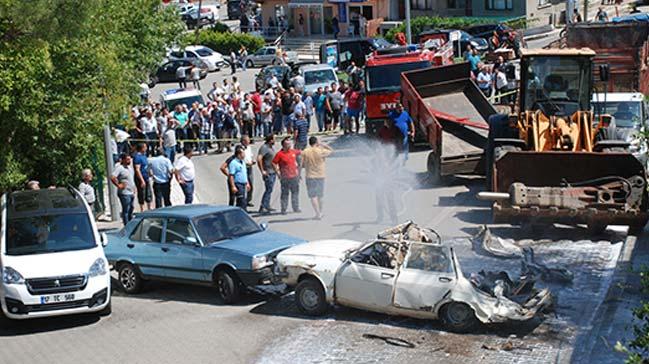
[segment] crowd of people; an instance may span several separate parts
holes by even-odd
[[[487,97],[495,96],[497,103],[505,104],[510,102],[509,94],[512,89],[510,80],[507,74],[512,72],[507,70],[508,65],[502,56],[498,56],[495,62],[488,64],[483,62],[477,50],[469,44],[464,54],[464,60],[468,62],[471,68],[472,76],[481,91]]]

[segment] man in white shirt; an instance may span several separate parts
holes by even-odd
[[[156,150],[158,138],[157,131],[157,121],[150,110],[147,110],[145,116],[139,119],[139,127],[141,132],[149,142],[148,143],[148,156]]]
[[[179,87],[183,89],[187,87],[186,81],[187,77],[187,69],[188,67],[183,66],[179,66],[176,70],[176,78],[179,84]]]
[[[508,91],[508,81],[505,73],[501,66],[495,69],[495,84],[497,95],[505,93]],[[508,103],[510,97],[506,96],[499,99],[500,103]]]
[[[92,181],[93,177],[92,173],[90,169],[84,169],[82,172],[82,180],[80,184],[78,189],[83,196],[90,207],[92,212],[93,208],[93,205],[96,200],[95,192],[93,188],[90,183]]]
[[[268,82],[269,82],[270,87],[273,89],[277,88],[279,85],[279,81],[277,77],[273,74]]]
[[[190,204],[193,202],[195,171],[194,163],[191,159],[193,152],[193,148],[186,144],[183,149],[183,155],[176,161],[174,166],[176,179],[180,185],[185,197],[185,204]]]
[[[491,94],[492,82],[492,78],[490,73],[486,66],[480,64],[480,71],[476,79],[478,86],[485,96],[489,97]]]
[[[253,182],[253,167],[256,163],[250,143],[250,139],[248,135],[243,135],[241,139],[241,146],[244,151],[244,157],[243,161],[245,162],[247,171],[247,176],[250,188],[247,194],[247,206],[252,207],[254,206],[252,202]]]
[[[294,107],[293,111],[294,115],[300,114],[302,115],[306,115],[307,113],[307,109],[305,104],[302,100],[302,98],[300,94],[295,94],[294,99]]]

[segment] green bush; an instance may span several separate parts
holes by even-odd
[[[221,22],[217,22],[212,28],[209,28],[209,31],[212,31],[220,33],[227,33],[231,32],[230,27],[224,23]]]
[[[430,29],[464,29],[471,26],[481,24],[487,24],[497,22],[492,18],[468,17],[456,17],[452,18],[435,16],[428,17],[424,16],[416,17],[411,20],[411,30],[414,41],[419,34],[425,30]],[[517,18],[502,22],[513,28],[520,29],[525,27],[527,19],[523,18]],[[389,41],[394,42],[395,35],[399,32],[405,33],[405,23],[389,30],[386,35],[386,39]]]
[[[265,41],[262,37],[245,33],[221,32],[209,29],[200,31],[197,40],[194,34],[188,34],[184,42],[186,44],[192,43],[206,46],[224,55],[228,55],[232,51],[238,51],[242,45],[246,47],[249,53],[253,52],[265,45]]]

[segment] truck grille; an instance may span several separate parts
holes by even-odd
[[[86,275],[70,275],[72,276],[53,277],[43,278],[27,279],[26,284],[29,292],[34,295],[43,294],[49,294],[71,292],[82,290],[85,288],[87,281]]]

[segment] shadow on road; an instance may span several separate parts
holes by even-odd
[[[23,320],[11,320],[3,321],[0,327],[0,337],[9,337],[27,335],[65,330],[96,323],[101,320],[98,314],[84,314],[78,315],[52,317],[47,317],[35,319]]]

